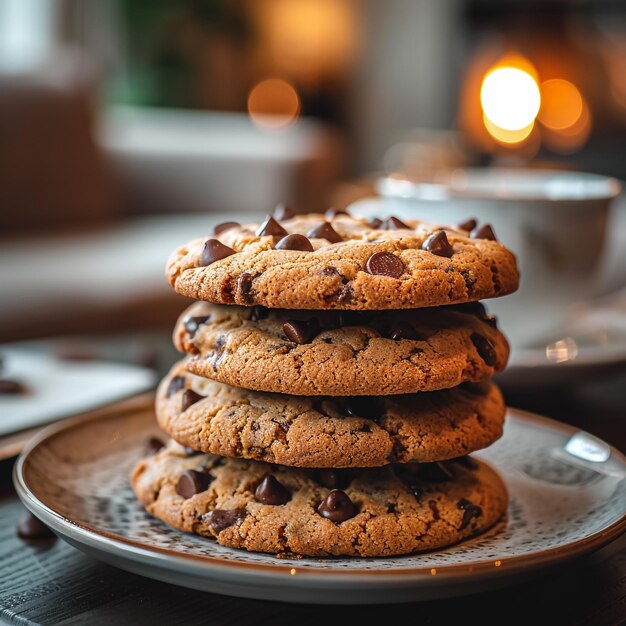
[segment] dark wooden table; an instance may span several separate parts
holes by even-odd
[[[284,603],[245,600],[185,589],[133,575],[96,561],[58,539],[43,547],[26,544],[16,536],[15,525],[25,511],[14,493],[11,482],[12,461],[0,462],[0,622],[12,624],[86,624],[93,625],[126,624],[167,625],[216,624],[232,625],[267,624],[324,625],[330,623],[377,623],[409,617],[414,624],[465,624],[470,621],[486,624],[536,624],[612,626],[626,623],[626,536],[594,554],[528,582],[495,591],[455,598],[402,605],[350,606],[292,605]],[[509,405],[533,411],[571,423],[602,438],[622,451],[626,450],[626,371],[604,372],[598,380],[573,381],[565,388],[519,393],[505,392]]]

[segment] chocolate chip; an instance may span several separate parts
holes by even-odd
[[[383,223],[383,221],[379,218],[373,218],[366,224],[370,227],[374,229],[380,229],[380,228]]]
[[[295,320],[289,320],[283,324],[282,329],[288,339],[300,345],[308,343],[319,333],[319,325],[315,319],[309,321]]]
[[[19,394],[23,393],[27,390],[26,386],[18,381],[7,379],[0,379],[0,394]]]
[[[270,236],[283,237],[287,235],[287,231],[271,216],[268,216],[264,222],[259,226],[256,232],[256,236]]]
[[[166,391],[166,396],[169,398],[177,392],[185,387],[185,376],[177,376],[171,379]]]
[[[466,220],[457,224],[457,228],[461,230],[463,230],[469,232],[475,229],[477,225],[477,220],[474,218],[470,218]]]
[[[253,278],[251,274],[247,272],[243,272],[238,278],[238,288],[244,296],[247,296],[252,288]]]
[[[223,232],[232,228],[239,227],[240,223],[233,221],[229,221],[227,222],[223,222],[216,225],[213,229],[213,234],[218,235]]]
[[[225,529],[243,520],[247,515],[247,511],[244,509],[216,509],[202,516],[203,521],[216,533],[218,534]]]
[[[265,307],[259,305],[255,305],[250,309],[249,318],[250,321],[259,321],[265,319],[269,316],[269,310]]]
[[[56,538],[56,536],[48,526],[47,526],[31,513],[29,513],[20,519],[16,527],[18,536],[23,539],[29,540],[48,539]]]
[[[453,474],[442,462],[434,462],[432,463],[423,463],[418,466],[418,475],[420,480],[424,482],[440,483],[449,481],[453,479]]]
[[[333,243],[337,243],[343,240],[341,236],[334,229],[330,223],[325,222],[307,232],[307,237],[312,238],[320,238],[325,239]]]
[[[403,339],[416,340],[420,339],[420,337],[416,330],[408,323],[403,321],[399,321],[393,324],[389,330],[388,337],[393,340],[399,340]]]
[[[345,398],[343,405],[346,413],[351,416],[359,417],[363,417],[371,419],[378,419],[381,415],[382,410],[378,398],[365,396],[363,397],[353,397]]]
[[[186,499],[188,499],[197,494],[207,490],[214,478],[210,474],[194,470],[187,470],[181,474],[176,486],[176,493]]]
[[[210,314],[205,316],[189,316],[184,319],[184,325],[190,337],[194,336],[200,326],[210,319]]]
[[[319,468],[314,471],[314,480],[323,486],[329,489],[343,489],[348,487],[352,481],[355,473],[350,469],[346,468],[342,469],[332,468]]]
[[[497,239],[493,229],[490,224],[485,224],[479,228],[472,230],[471,234],[471,238],[476,239],[485,239],[490,240],[497,241]]]
[[[200,262],[201,266],[206,266],[225,258],[235,253],[233,249],[223,244],[218,239],[208,239],[206,242],[200,258]]]
[[[463,516],[459,530],[465,529],[469,524],[472,519],[482,516],[482,508],[475,504],[465,498],[461,498],[457,503],[458,508],[464,511]]]
[[[339,215],[345,215],[350,216],[350,215],[347,211],[335,209],[336,208],[330,208],[326,210],[325,215],[327,218],[331,219]]]
[[[336,523],[340,523],[349,519],[356,515],[356,508],[346,493],[337,489],[333,489],[323,501],[318,505],[317,510],[319,515]]]
[[[468,469],[473,470],[477,470],[479,466],[476,460],[468,455],[464,456],[458,457],[450,460],[449,462],[453,462],[458,464]]]
[[[472,333],[470,338],[476,349],[479,355],[487,365],[492,366],[496,365],[497,361],[497,355],[493,343],[487,338],[477,333]]]
[[[380,228],[384,230],[412,229],[406,224],[399,219],[394,216],[390,216],[381,223]]]
[[[272,212],[273,217],[277,220],[285,220],[290,219],[296,216],[296,212],[287,205],[282,203],[277,205]]]
[[[453,253],[453,249],[444,230],[440,230],[431,234],[422,244],[421,248],[438,256],[445,257],[451,257]]]
[[[349,302],[354,298],[354,291],[352,285],[348,283],[344,284],[335,292],[327,299],[342,304]]]
[[[366,271],[373,275],[380,275],[395,278],[399,278],[403,273],[405,268],[403,263],[400,258],[393,254],[388,252],[376,252],[369,257],[366,263]]]
[[[192,390],[188,389],[183,392],[181,411],[185,411],[191,406],[206,397],[199,394]]]
[[[288,489],[278,481],[275,477],[270,474],[266,474],[262,481],[257,487],[255,491],[255,499],[262,504],[273,505],[282,505],[286,503],[291,499],[291,495]]]
[[[155,454],[164,447],[164,443],[160,439],[156,437],[150,437],[146,442],[145,446],[146,454],[151,456]]]
[[[313,248],[308,238],[300,234],[291,234],[284,237],[277,242],[274,249],[285,250],[291,250],[312,252]]]

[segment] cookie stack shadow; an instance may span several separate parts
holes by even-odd
[[[211,235],[190,242],[171,254],[166,277],[178,292],[197,299],[179,318],[172,338],[184,356],[161,382],[156,397],[156,419],[170,441],[151,440],[149,453],[135,467],[130,482],[148,512],[175,528],[216,539],[222,545],[262,552],[315,556],[336,555],[374,557],[442,548],[486,530],[501,518],[507,506],[506,488],[491,466],[468,455],[493,443],[501,436],[506,412],[502,396],[490,378],[506,366],[509,344],[479,299],[504,295],[517,289],[518,278],[514,255],[496,241],[492,229],[471,222],[450,228],[394,218],[370,221],[340,213],[295,216],[283,208],[260,224],[220,224]]]

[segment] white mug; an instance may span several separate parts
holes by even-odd
[[[520,289],[515,294],[486,302],[488,310],[497,315],[513,347],[522,347],[542,336],[556,331],[565,318],[570,306],[597,294],[610,202],[620,193],[621,185],[616,179],[592,174],[546,170],[495,168],[467,168],[452,171],[439,182],[417,182],[395,177],[387,177],[377,180],[376,188],[382,197],[357,201],[348,208],[353,215],[374,216],[395,215],[400,218],[414,218],[441,224],[456,224],[475,217],[480,224],[491,223],[499,241],[516,254],[521,276]]]

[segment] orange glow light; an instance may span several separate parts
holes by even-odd
[[[574,84],[566,80],[560,79],[553,79],[543,82],[540,87],[541,91],[541,107],[538,117],[540,122],[545,126],[553,130],[560,130],[572,127],[579,119],[583,112],[583,99],[581,94]]]
[[[496,127],[505,131],[521,131],[530,127],[522,139],[528,136],[540,108],[541,98],[538,84],[534,77],[527,71],[518,67],[508,66],[496,66],[487,73],[481,85],[480,98],[485,119],[489,121],[492,127]]]
[[[264,128],[275,129],[291,125],[295,122],[299,115],[300,109],[300,100],[295,88],[286,81],[276,78],[270,78],[261,81],[252,89],[248,97],[248,112],[253,122],[257,125]]]
[[[583,146],[590,136],[592,127],[592,119],[590,110],[585,100],[583,98],[581,114],[573,125],[563,129],[557,130],[552,130],[546,127],[543,137],[546,144],[553,151],[563,154],[570,154],[575,152]]]

